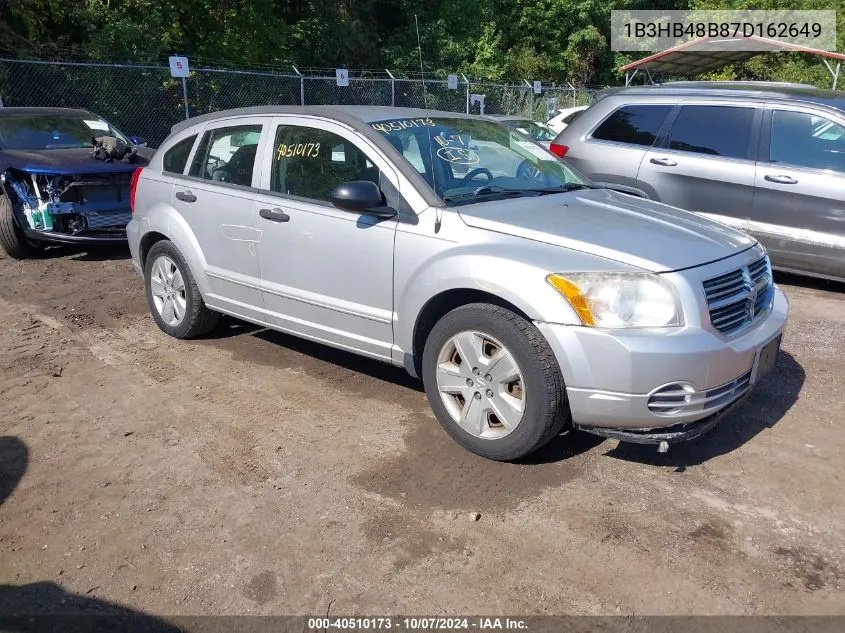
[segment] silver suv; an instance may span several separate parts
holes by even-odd
[[[704,82],[682,82],[664,85],[631,87],[609,91],[556,137],[550,149],[597,182],[625,186],[643,196],[695,212],[752,234],[767,248],[776,269],[845,281],[845,96],[841,93],[792,85]]]
[[[774,364],[789,307],[783,293],[773,284],[767,253],[753,238],[722,225],[642,199],[591,185],[524,135],[489,120],[453,113],[373,107],[271,107],[222,111],[178,124],[147,167],[135,174],[132,190],[133,217],[127,229],[134,265],[144,277],[148,302],[157,325],[171,336],[188,339],[211,331],[220,312],[396,365],[422,378],[432,409],[447,432],[469,450],[499,461],[523,457],[568,429],[577,428],[630,441],[659,443],[691,438],[711,428]]]

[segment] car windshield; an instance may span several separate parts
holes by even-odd
[[[589,186],[588,181],[519,131],[507,128],[496,122],[479,118],[424,117],[385,120],[371,123],[372,128],[384,135],[445,202],[450,205],[465,204],[497,197],[552,194]]]
[[[518,120],[505,120],[501,122],[510,129],[515,129],[537,141],[550,141],[554,139],[555,135],[547,128],[533,121],[525,119]]]
[[[126,142],[125,137],[96,115],[87,114],[66,114],[10,115],[0,116],[0,148],[16,150],[30,150],[87,148],[92,146],[92,138],[108,135],[114,136]]]

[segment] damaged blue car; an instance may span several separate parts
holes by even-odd
[[[91,245],[125,242],[125,228],[130,219],[130,195],[133,172],[147,163],[152,153],[139,138],[126,136],[97,115],[84,110],[56,108],[0,108],[0,245],[9,256],[18,259],[34,256],[48,243]]]

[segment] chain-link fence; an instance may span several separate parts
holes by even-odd
[[[386,70],[381,77],[373,73],[349,77],[349,86],[338,86],[335,76],[310,74],[195,68],[185,83],[171,76],[167,66],[16,60],[0,60],[0,97],[4,106],[71,107],[88,109],[102,116],[126,133],[145,138],[151,146],[157,146],[169,133],[171,126],[189,116],[236,107],[276,104],[301,105],[389,105],[477,113],[496,115],[519,115],[543,122],[554,109],[590,104],[595,89],[543,85],[543,94],[535,94],[532,85],[477,82],[461,76],[457,88],[449,88],[446,80],[395,77]]]

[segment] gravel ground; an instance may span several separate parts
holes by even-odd
[[[420,385],[400,370],[229,319],[206,340],[179,343],[155,328],[126,252],[57,250],[33,262],[0,259],[0,613],[57,609],[76,600],[118,604],[152,614],[690,614],[845,614],[845,460],[845,286],[781,276],[793,310],[778,366],[714,433],[660,455],[653,449],[574,433],[520,464],[492,463],[463,451],[436,425]]]

